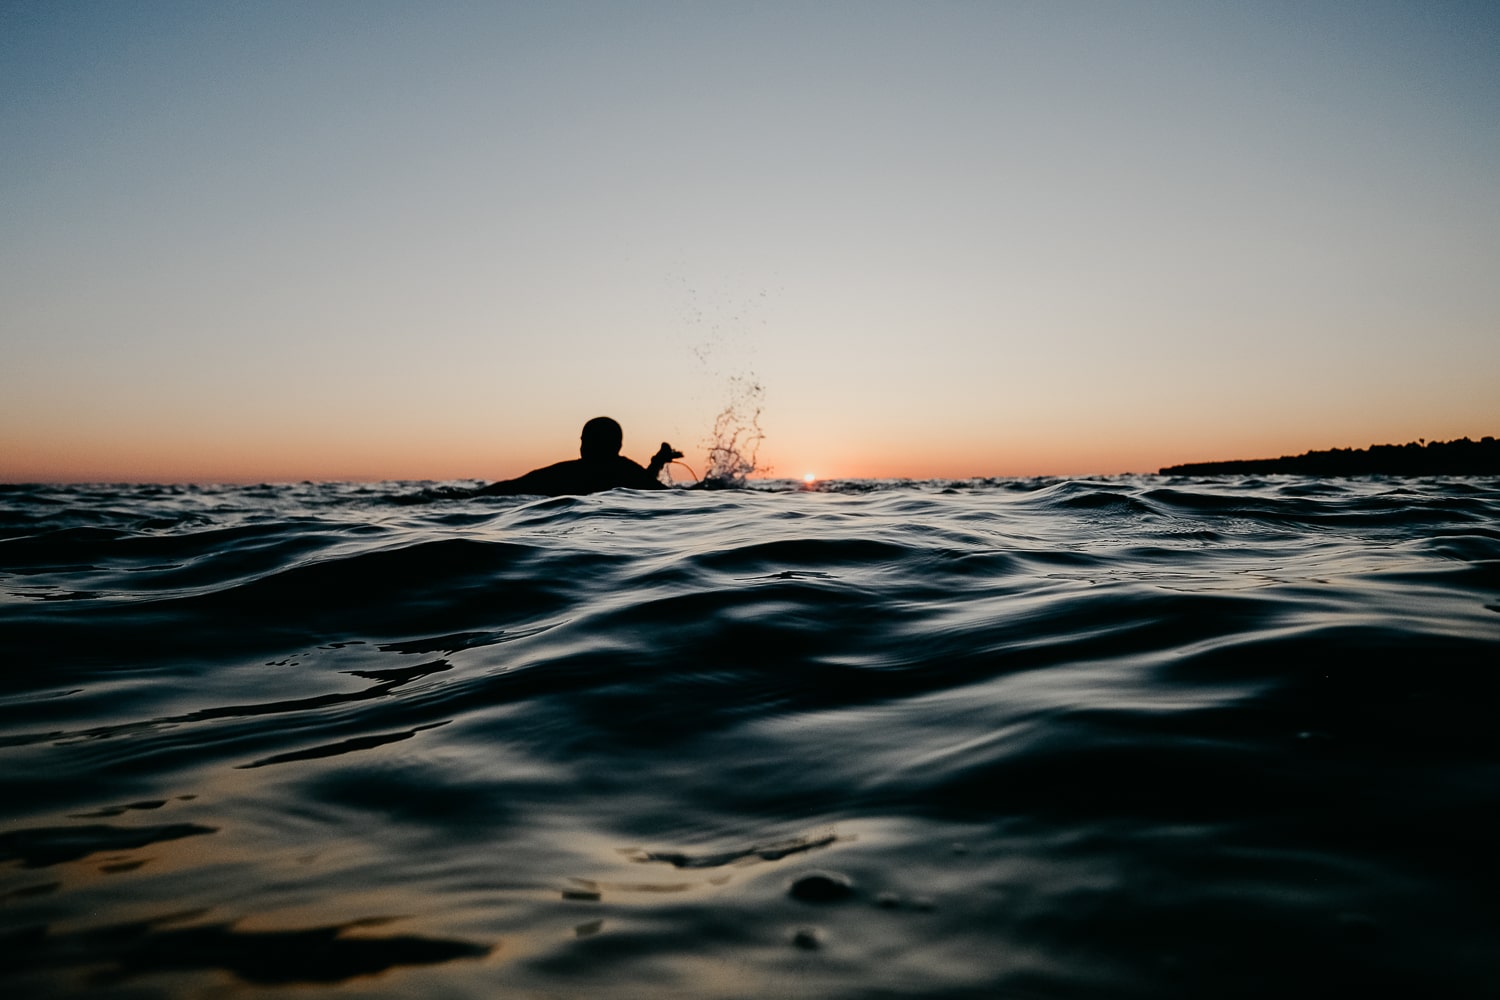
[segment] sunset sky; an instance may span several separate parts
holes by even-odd
[[[575,454],[583,420],[607,413],[625,425],[625,453],[643,462],[665,438],[700,471],[716,416],[729,405],[761,406],[761,462],[777,477],[1104,475],[1183,462],[1500,433],[1500,7],[1493,2],[1253,2],[675,3],[83,2],[0,0],[0,480],[496,479]]]

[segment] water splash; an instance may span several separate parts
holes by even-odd
[[[706,488],[743,488],[749,475],[770,471],[757,463],[758,448],[764,437],[759,423],[765,391],[751,369],[753,349],[758,340],[754,327],[766,327],[767,289],[735,289],[735,280],[723,279],[705,286],[684,276],[677,277],[684,300],[683,328],[697,340],[687,345],[702,372],[693,382],[695,395],[724,383],[729,400],[714,420],[711,434],[701,443],[707,452],[705,472],[699,483]]]
[[[712,435],[705,443],[708,448],[708,466],[703,478],[703,483],[721,486],[743,487],[747,477],[753,473],[770,471],[757,465],[758,448],[764,437],[759,422],[764,400],[764,389],[753,376],[734,376],[729,379],[730,401],[716,418]]]

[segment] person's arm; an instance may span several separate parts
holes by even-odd
[[[675,450],[670,444],[663,442],[659,450],[651,459],[646,470],[653,480],[657,479],[660,473],[667,463],[683,456],[682,452]]]

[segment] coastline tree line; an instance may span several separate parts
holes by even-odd
[[[1441,442],[1420,440],[1402,445],[1380,444],[1364,449],[1338,448],[1276,458],[1188,463],[1161,468],[1160,475],[1295,474],[1318,476],[1390,475],[1500,475],[1500,444],[1494,437],[1486,436],[1476,442],[1467,437]]]

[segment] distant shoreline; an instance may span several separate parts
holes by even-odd
[[[1294,474],[1329,476],[1385,475],[1500,475],[1500,442],[1489,435],[1476,442],[1467,437],[1445,442],[1411,442],[1404,445],[1372,445],[1367,449],[1338,448],[1276,458],[1188,463],[1165,467],[1159,470],[1161,475]]]

